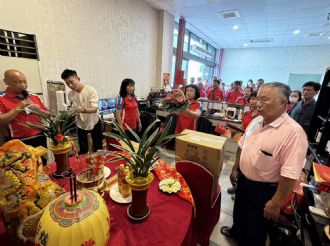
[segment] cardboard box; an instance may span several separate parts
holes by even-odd
[[[178,160],[189,160],[200,164],[209,170],[213,174],[214,178],[213,191],[213,195],[217,185],[220,174],[222,170],[224,151],[225,144],[227,139],[224,137],[208,134],[190,130],[185,130],[181,133],[186,135],[176,137],[176,147],[175,152]]]

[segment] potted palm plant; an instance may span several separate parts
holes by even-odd
[[[74,116],[78,113],[78,109],[71,109],[67,111],[63,111],[58,113],[55,117],[51,117],[48,113],[43,112],[43,111],[36,107],[32,107],[29,109],[30,113],[37,115],[41,119],[39,123],[25,122],[21,124],[27,127],[39,130],[47,137],[51,140],[49,145],[49,149],[53,152],[56,164],[56,170],[53,176],[59,178],[63,177],[68,172],[70,168],[68,158],[68,154],[72,146],[72,142],[68,136],[66,136],[69,132],[75,128]]]
[[[126,177],[126,181],[130,184],[132,192],[132,202],[126,211],[129,217],[134,220],[142,220],[148,217],[150,212],[150,208],[147,203],[147,194],[148,188],[154,178],[153,174],[150,171],[152,167],[156,163],[159,158],[159,152],[164,154],[170,156],[164,148],[162,147],[172,139],[181,134],[175,134],[169,135],[169,130],[172,123],[171,119],[165,127],[164,131],[160,135],[160,128],[158,127],[152,132],[158,120],[155,120],[144,132],[141,138],[131,129],[127,126],[129,130],[139,144],[139,148],[136,150],[128,136],[123,129],[119,126],[117,122],[114,122],[114,128],[117,130],[118,134],[108,132],[104,133],[105,136],[112,137],[125,143],[126,147],[115,145],[114,146],[120,150],[130,154],[131,158],[120,152],[116,152],[117,157],[112,161],[125,160],[128,166],[130,171]]]

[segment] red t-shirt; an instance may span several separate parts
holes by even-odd
[[[242,122],[242,129],[245,131],[249,124],[255,117],[259,116],[259,113],[255,114],[257,115],[252,116],[252,112],[250,111],[248,112],[246,112],[243,117]]]
[[[137,128],[138,112],[138,105],[137,101],[135,97],[131,97],[130,99],[127,97],[124,98],[120,97],[119,97],[116,104],[116,108],[118,109],[122,109],[122,116],[121,114],[122,120],[122,125],[124,130],[128,130],[126,123],[131,129],[135,130]]]
[[[187,113],[181,113],[178,118],[178,120],[175,131],[176,134],[180,133],[184,130],[187,129],[191,130],[195,130],[195,119],[194,119]],[[189,106],[188,110],[189,109],[191,111],[195,111],[198,109],[200,109],[200,103],[197,101],[193,101]]]
[[[294,105],[294,103],[288,103],[286,106],[286,112],[289,113]]]
[[[236,101],[238,98],[243,96],[244,98],[244,94],[241,92],[236,92],[232,90],[233,91],[229,91],[227,95],[227,102],[230,104],[236,104]]]
[[[29,137],[34,136],[40,133],[41,131],[25,127],[20,124],[25,122],[38,123],[40,122],[40,117],[36,115],[32,114],[27,114],[24,112],[20,112],[8,125],[9,130],[12,138],[25,138]],[[19,99],[15,93],[8,87],[7,88],[4,94],[0,96],[0,113],[6,113],[17,107],[21,99]],[[35,94],[29,93],[29,98],[34,104],[39,105],[41,109],[48,111],[48,110],[41,101],[39,97]]]
[[[223,92],[218,88],[212,88],[214,89],[209,89],[208,93],[207,94],[208,99],[214,101],[218,102],[223,101]]]
[[[202,88],[202,90],[200,90],[200,96],[201,98],[206,96],[205,92]]]

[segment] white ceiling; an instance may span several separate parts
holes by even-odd
[[[165,10],[177,18],[181,16],[185,17],[188,29],[197,34],[218,48],[268,47],[289,46],[318,45],[330,45],[330,22],[327,18],[330,11],[330,0],[225,0],[143,0],[156,9]],[[240,18],[223,19],[216,14],[220,11],[238,10],[240,14]],[[255,39],[264,39],[271,38],[274,42],[264,43],[252,43],[248,40]],[[314,37],[306,36],[306,33],[316,33],[322,35]],[[233,30],[233,25],[239,25],[239,29]],[[292,34],[296,30],[300,30],[300,34]]]

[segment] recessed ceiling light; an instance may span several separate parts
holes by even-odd
[[[244,47],[248,47],[250,45],[248,43],[244,43]]]
[[[239,25],[235,25],[231,28],[233,28],[233,30],[238,30],[239,29]]]
[[[328,38],[330,41],[330,36]]]
[[[295,31],[294,29],[293,34],[299,34],[300,32],[300,30],[298,29],[296,30]]]

